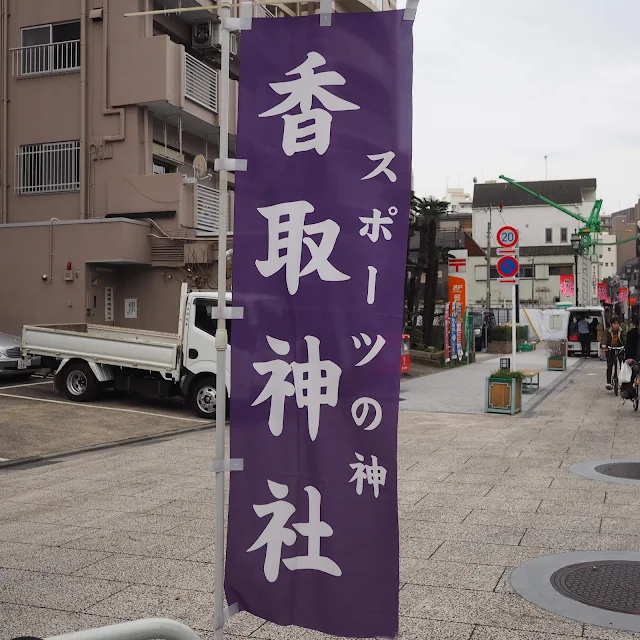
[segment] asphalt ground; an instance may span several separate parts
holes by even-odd
[[[197,418],[184,405],[180,398],[164,399],[122,395],[107,391],[99,400],[89,403],[78,403],[69,401],[66,395],[55,392],[52,378],[44,379],[35,376],[27,379],[3,380],[0,384],[0,464],[7,461],[71,451],[114,443],[120,441],[207,426],[210,422]]]

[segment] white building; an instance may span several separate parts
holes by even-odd
[[[520,235],[520,299],[522,303],[551,306],[560,301],[571,301],[560,296],[560,276],[574,274],[574,254],[571,244],[571,235],[583,224],[566,213],[546,204],[537,198],[505,182],[489,182],[474,185],[472,232],[474,241],[486,251],[488,225],[491,224],[491,257],[492,273],[491,292],[492,306],[511,305],[511,287],[497,282],[496,233],[501,226],[514,226]],[[581,179],[521,183],[526,187],[586,219],[590,214],[596,200],[596,179]],[[482,305],[486,299],[487,269],[486,258],[469,259],[469,300]],[[595,301],[596,291],[592,284],[592,260],[599,271],[597,255],[579,258],[577,285],[581,304],[590,304]],[[605,251],[606,254],[615,255],[615,251]],[[603,258],[603,265],[612,262]]]
[[[448,188],[443,200],[448,201],[450,204],[449,212],[453,214],[472,214],[472,204],[473,198],[472,194],[466,193],[463,188],[455,187]]]

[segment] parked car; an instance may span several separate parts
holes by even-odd
[[[15,376],[30,375],[41,368],[41,357],[22,358],[21,351],[21,341],[19,337],[4,333],[0,333],[0,378],[10,377]]]

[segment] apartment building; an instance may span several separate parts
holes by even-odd
[[[175,332],[181,281],[189,280],[189,266],[212,273],[210,283],[215,284],[218,223],[221,205],[213,163],[219,146],[219,31],[217,14],[207,9],[212,0],[0,0],[0,31],[2,51],[0,105],[0,331],[19,333],[23,324],[89,322]],[[230,154],[235,148],[241,33],[232,40],[230,140]],[[270,19],[316,11],[317,4],[298,4],[253,7],[256,18]],[[335,11],[373,11],[392,8],[388,0],[341,0],[335,3]],[[202,11],[127,18],[125,12],[202,6]],[[231,175],[228,208],[233,231],[234,181]],[[194,171],[194,158],[201,156],[207,164]]]

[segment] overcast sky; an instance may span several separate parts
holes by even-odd
[[[608,213],[634,205],[640,194],[640,0],[421,0],[415,25],[414,90],[414,176],[417,195],[443,197],[448,183],[472,191],[474,175],[479,181],[496,179],[501,173],[518,181],[545,179],[544,155],[548,155],[549,179],[598,178],[598,196],[604,199],[604,210]]]

